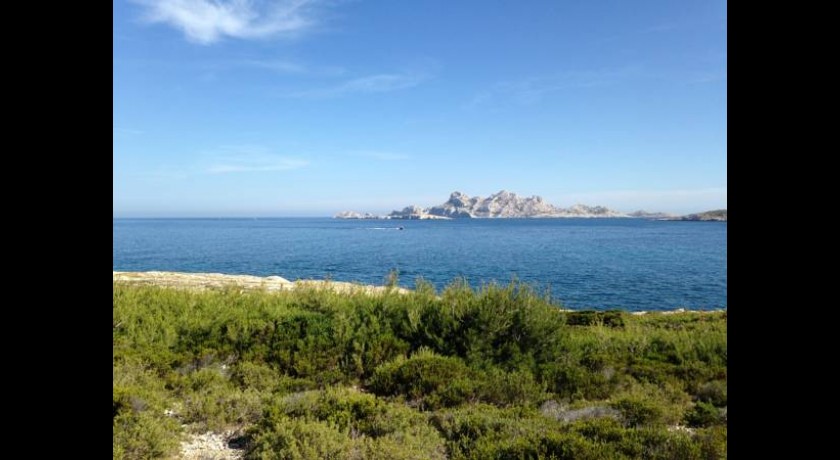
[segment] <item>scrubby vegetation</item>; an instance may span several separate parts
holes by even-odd
[[[632,315],[621,312],[565,312],[525,285],[489,286],[477,291],[458,281],[440,293],[421,281],[411,294],[342,294],[316,289],[274,293],[228,289],[201,292],[115,283],[113,295],[113,451],[116,459],[167,458],[177,455],[179,443],[188,432],[242,430],[247,459],[623,459],[717,459],[726,457],[726,393],[727,363],[726,312]]]

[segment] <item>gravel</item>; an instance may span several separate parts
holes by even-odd
[[[244,454],[244,450],[237,448],[230,447],[229,443],[235,436],[235,432],[231,431],[220,434],[208,431],[202,434],[192,435],[188,441],[182,443],[180,459],[187,460],[238,460],[243,458]]]

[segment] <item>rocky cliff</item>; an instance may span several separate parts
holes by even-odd
[[[626,217],[626,214],[611,210],[602,206],[589,206],[578,204],[568,208],[560,208],[545,202],[542,197],[537,196],[527,197],[520,197],[514,193],[503,190],[486,198],[476,196],[472,197],[457,191],[451,194],[448,201],[442,204],[428,208],[421,208],[417,206],[409,206],[400,211],[394,211],[389,214],[388,218],[407,218],[411,219],[424,218],[540,218],[567,217]]]
[[[385,217],[387,218],[394,219],[448,219],[452,217],[443,215],[430,213],[427,209],[414,205],[406,207],[399,211],[393,211]]]
[[[671,220],[688,221],[716,221],[727,222],[727,209],[722,209],[720,210],[716,210],[708,211],[700,213],[685,215]]]
[[[650,212],[642,210],[638,210],[628,214],[629,217],[637,218],[654,219],[670,219],[679,217],[680,216],[671,213],[659,212]]]
[[[377,219],[380,217],[369,213],[361,213],[353,211],[343,211],[336,214],[333,218],[340,219]]]

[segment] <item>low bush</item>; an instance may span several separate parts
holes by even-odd
[[[175,453],[181,436],[181,430],[179,424],[174,420],[160,413],[156,413],[146,410],[135,410],[121,410],[113,419],[113,459],[137,460],[155,458],[163,458]]]
[[[706,427],[717,424],[723,423],[723,418],[721,415],[720,410],[710,403],[700,401],[695,404],[695,406],[686,413],[685,420],[688,426],[695,427]]]
[[[428,349],[420,349],[407,359],[400,358],[377,368],[368,386],[373,393],[382,396],[402,396],[418,405],[422,409],[432,410],[442,407],[451,407],[467,402],[475,397],[478,389],[477,374],[469,368],[458,358],[441,356]]]
[[[615,310],[603,311],[583,310],[585,311],[575,311],[566,313],[566,324],[573,326],[586,326],[601,325],[613,328],[623,328],[625,325],[623,312]]]
[[[707,382],[699,386],[694,394],[697,400],[711,404],[717,407],[723,407],[727,406],[727,386],[725,381],[716,380],[716,381]]]
[[[313,391],[288,395],[275,400],[249,434],[251,440],[249,458],[344,458],[348,458],[439,459],[446,458],[443,440],[437,431],[427,424],[426,417],[404,405],[385,402],[372,395],[345,388],[328,388],[322,391]],[[318,457],[314,455],[345,455],[337,457]]]
[[[620,312],[566,312],[529,287],[515,282],[505,286],[491,284],[475,291],[461,280],[439,293],[421,280],[413,293],[373,295],[309,289],[289,292],[242,291],[238,289],[210,289],[199,292],[115,283],[113,301],[113,458],[177,458],[178,443],[187,433],[244,429],[248,458],[462,459],[467,458],[665,458],[709,459],[726,458],[727,350],[725,312],[631,315]],[[694,434],[673,426],[689,424]]]

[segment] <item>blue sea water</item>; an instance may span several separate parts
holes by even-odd
[[[474,286],[494,281],[506,283],[515,278],[551,291],[551,295],[568,308],[647,310],[727,308],[727,224],[714,222],[672,222],[635,219],[470,219],[439,221],[340,220],[327,218],[262,218],[258,219],[113,219],[113,269],[119,271],[142,271],[153,270],[282,276],[288,279],[326,279],[383,285],[390,270],[398,269],[400,285],[411,287],[419,276],[440,288],[461,276]]]

